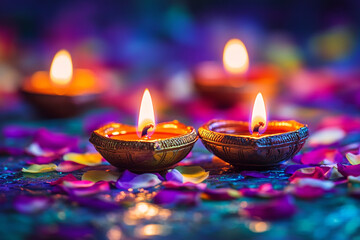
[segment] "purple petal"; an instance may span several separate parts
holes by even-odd
[[[37,130],[37,129],[27,127],[16,125],[8,125],[3,128],[2,132],[5,138],[23,138],[33,136]]]
[[[207,200],[216,200],[220,201],[233,200],[241,197],[241,195],[237,190],[229,188],[222,188],[218,189],[207,189],[201,194],[201,198]]]
[[[352,176],[356,176],[354,177],[360,176],[360,165],[349,165],[337,164],[337,168],[340,173],[345,177]]]
[[[176,182],[183,183],[184,178],[183,177],[181,173],[177,170],[176,169],[172,169],[168,171],[165,178],[166,178],[166,181],[171,181]]]
[[[138,175],[130,172],[126,170],[116,183],[116,187],[119,189],[128,190],[126,189],[131,189],[146,188],[155,186],[161,183],[161,181],[157,175],[156,174],[148,173]]]
[[[183,183],[176,182],[172,181],[166,181],[168,182],[163,182],[162,184],[166,189],[181,190],[199,191],[204,191],[206,188],[206,183],[201,183],[197,184],[189,182]]]
[[[64,161],[60,163],[56,169],[56,171],[61,172],[72,172],[86,167],[88,166],[84,165],[69,161]]]
[[[31,214],[35,213],[40,212],[46,209],[51,205],[53,201],[49,198],[44,196],[36,196],[18,195],[14,200],[14,204],[13,202],[14,207],[18,212],[26,214]]]
[[[200,200],[200,193],[195,191],[180,191],[167,189],[163,189],[158,192],[153,199],[153,202],[156,204],[168,206],[195,206],[199,204]]]
[[[67,151],[77,151],[80,140],[78,137],[71,136],[61,133],[55,133],[51,132],[46,129],[41,129],[36,132],[36,133],[34,137],[34,142],[39,144],[40,147],[46,151],[57,151],[61,149],[68,148],[69,150]]]
[[[256,219],[267,220],[276,220],[281,219],[288,218],[292,216],[296,213],[296,207],[293,202],[293,201],[290,197],[286,196],[285,197],[265,202],[265,203],[250,204],[245,207],[240,209],[239,212],[240,214],[250,218]]]
[[[89,207],[97,210],[106,211],[111,211],[115,210],[120,209],[120,206],[114,202],[112,202],[98,198],[94,197],[80,197],[72,195],[71,197],[70,195],[70,200],[77,203],[82,206]]]
[[[245,177],[263,178],[269,178],[270,174],[268,173],[264,173],[256,171],[241,171],[240,174]]]
[[[306,168],[312,166],[310,165],[300,164],[296,164],[294,165],[290,165],[287,167],[286,168],[284,171],[284,173],[289,174],[293,174],[298,170],[302,168]]]
[[[62,177],[55,181],[48,183],[53,186],[62,184],[65,181],[69,181],[67,182],[74,181],[78,181],[78,180],[75,176],[71,174],[69,174],[65,175],[64,177]]]

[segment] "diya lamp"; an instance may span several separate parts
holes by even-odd
[[[21,88],[21,92],[27,101],[36,107],[42,115],[49,117],[69,117],[77,114],[89,107],[94,105],[105,88],[104,84],[99,81],[93,72],[87,69],[73,69],[72,60],[68,51],[64,50],[60,50],[55,55],[49,72],[45,71],[39,71],[35,73],[29,78],[25,80]]]
[[[200,95],[217,107],[224,108],[233,106],[241,100],[248,99],[259,91],[263,92],[267,96],[271,97],[277,93],[277,84],[280,77],[278,69],[271,65],[260,64],[251,66],[249,66],[249,59],[247,50],[243,42],[238,39],[231,39],[225,45],[223,53],[223,66],[216,62],[204,62],[198,65],[194,72],[194,80],[195,86]]]
[[[309,133],[307,125],[299,123],[293,120],[287,121],[268,121],[266,113],[264,101],[260,92],[256,98],[251,116],[251,121],[249,122],[227,120],[211,120],[199,128],[199,135],[203,143],[208,150],[221,159],[235,166],[244,167],[264,167],[275,166],[283,161],[291,158],[300,151],[309,135]]]
[[[193,147],[198,138],[196,131],[193,127],[187,126],[175,120],[174,121],[155,124],[154,112],[151,98],[149,90],[147,88],[143,95],[139,115],[138,123],[137,127],[118,123],[110,123],[94,131],[91,136],[89,141],[93,144],[98,152],[111,164],[121,169],[127,169],[134,172],[158,172],[169,168],[186,157]]]

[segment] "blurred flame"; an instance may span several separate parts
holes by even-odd
[[[73,69],[71,56],[68,51],[64,50],[60,50],[55,55],[51,65],[50,72],[50,78],[52,82],[58,85],[65,85],[69,84],[72,78],[73,74]]]
[[[251,118],[251,122],[249,131],[252,134],[254,130],[254,127],[260,123],[263,123],[263,126],[259,127],[258,133],[260,134],[264,133],[267,127],[267,119],[265,105],[263,98],[261,93],[259,92],[256,97],[252,113]]]
[[[145,127],[150,124],[154,125],[152,126],[154,127],[149,128],[147,132],[147,136],[149,137],[154,133],[155,129],[155,119],[153,106],[151,97],[150,93],[148,89],[145,89],[142,99],[140,108],[138,121],[137,132],[138,136],[141,137],[142,132]]]
[[[249,66],[249,59],[247,51],[245,46],[241,40],[237,39],[230,39],[226,44],[224,48],[223,57],[223,62],[224,66],[228,73],[239,74],[245,73],[248,70]]]

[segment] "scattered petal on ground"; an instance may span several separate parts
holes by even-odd
[[[31,173],[42,173],[55,171],[57,167],[55,164],[49,163],[51,164],[42,164],[44,165],[35,164],[31,165],[27,168],[22,168],[22,172]]]
[[[63,158],[65,161],[69,161],[84,165],[90,166],[94,166],[101,165],[102,161],[102,156],[98,153],[86,153],[82,154],[74,153],[66,153]]]
[[[103,181],[112,182],[116,182],[119,178],[121,174],[120,172],[111,171],[97,170],[92,170],[85,172],[82,177],[82,180],[86,180],[94,182]]]
[[[202,168],[199,166],[188,166],[190,167],[184,166],[179,166],[175,168],[175,169],[181,173],[183,177],[183,182],[185,182],[200,183],[207,179],[209,175],[209,172],[207,172]]]
[[[117,179],[116,186],[117,188],[125,190],[132,189],[146,188],[155,186],[161,183],[161,181],[157,175],[156,174],[148,173],[138,175],[130,172],[126,170],[118,180]]]
[[[64,161],[60,163],[56,169],[56,171],[61,172],[72,172],[86,167],[88,166],[84,165],[69,161]]]

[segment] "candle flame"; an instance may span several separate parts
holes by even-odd
[[[251,117],[251,123],[249,129],[250,133],[252,134],[256,132],[256,133],[260,134],[264,133],[267,127],[267,119],[265,105],[262,94],[259,92],[256,97]]]
[[[150,93],[148,89],[145,89],[142,99],[139,114],[137,130],[137,133],[139,137],[143,137],[145,134],[148,138],[149,137],[154,133],[155,129],[155,121],[154,110]]]
[[[73,74],[73,68],[71,56],[68,51],[64,50],[60,50],[55,55],[51,65],[50,72],[50,78],[52,82],[58,85],[63,86],[69,84],[72,78]]]
[[[230,39],[226,44],[224,48],[223,57],[223,62],[224,66],[227,71],[228,72],[234,74],[240,74],[244,73],[248,70],[249,66],[249,59],[248,54],[246,48],[244,44],[241,40],[237,39]]]

